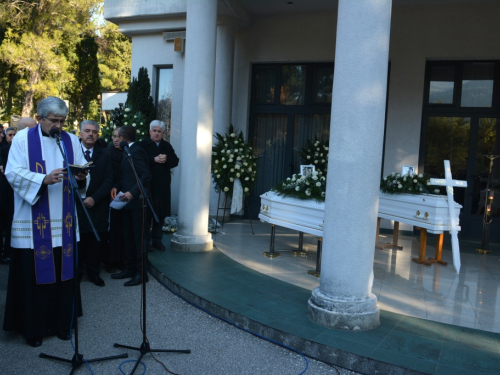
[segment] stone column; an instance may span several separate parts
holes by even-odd
[[[212,236],[208,231],[211,159],[213,132],[213,118],[216,40],[217,0],[187,0],[185,71],[182,118],[180,167],[180,186],[178,231],[174,234],[171,245],[173,249],[192,252],[212,250],[213,246]]]
[[[328,327],[343,330],[367,330],[379,326],[379,310],[376,297],[371,291],[373,274],[374,244],[377,215],[386,101],[391,12],[391,0],[339,0],[330,139],[330,147],[325,208],[324,233],[320,286],[314,289],[308,304],[308,315],[311,320]]]
[[[222,134],[226,133],[231,123],[232,109],[233,77],[234,52],[235,40],[235,32],[237,29],[237,24],[235,20],[229,17],[222,16],[218,18],[217,27],[217,39],[216,54],[215,77],[214,104],[214,132]],[[210,214],[216,216],[219,194],[215,192],[213,181],[210,196]],[[224,202],[224,196],[222,193],[220,205],[222,206]],[[229,214],[229,211],[225,212],[219,212],[220,215]],[[227,205],[230,206],[230,201]]]

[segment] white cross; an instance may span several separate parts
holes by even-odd
[[[445,179],[437,179],[431,178],[429,182],[433,185],[442,186],[446,186],[446,190],[448,199],[448,205],[450,221],[450,233],[452,238],[452,242],[453,264],[455,269],[458,274],[461,266],[460,257],[458,237],[458,222],[455,216],[454,211],[453,187],[457,187],[466,188],[468,182],[459,180],[453,180],[452,177],[450,165],[450,160],[444,160],[445,175]]]

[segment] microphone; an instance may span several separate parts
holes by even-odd
[[[60,139],[61,137],[59,129],[55,128],[53,128],[49,131],[49,135],[50,137]]]
[[[131,158],[130,152],[129,150],[128,143],[126,141],[122,141],[119,146],[120,146],[121,149],[125,151],[124,152],[128,155],[127,156]]]

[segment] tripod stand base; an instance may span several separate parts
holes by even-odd
[[[174,353],[183,353],[188,354],[192,352],[189,349],[185,350],[162,349],[151,349],[150,345],[148,342],[144,341],[141,345],[140,347],[134,347],[120,344],[116,343],[115,342],[114,347],[118,347],[123,348],[139,351],[140,355],[135,365],[130,374],[134,374],[135,371],[141,361],[142,357],[148,352],[153,353],[163,352]]]
[[[483,254],[488,254],[493,252],[491,250],[483,249],[476,249],[476,252]]]
[[[90,363],[107,360],[124,358],[128,358],[128,354],[126,353],[114,356],[105,357],[92,359],[84,359],[83,354],[75,354],[71,360],[42,353],[40,353],[39,356],[40,358],[56,360],[62,362],[69,363],[72,365],[72,369],[70,375],[84,363]]]

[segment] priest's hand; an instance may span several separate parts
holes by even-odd
[[[63,178],[67,173],[65,169],[66,168],[59,168],[55,169],[47,175],[45,177],[42,184],[49,185],[55,184],[61,182]]]
[[[93,208],[93,207],[95,204],[95,202],[93,198],[91,197],[87,197],[83,202],[84,206],[88,208]]]
[[[114,200],[115,199],[117,194],[117,190],[116,188],[112,188],[110,193],[111,197]]]
[[[127,192],[123,194],[119,197],[120,200],[124,202],[128,202],[133,199],[133,197],[131,193],[129,192]]]
[[[88,170],[83,170],[85,171],[78,172],[78,173],[74,175],[76,180],[78,181],[82,181],[85,180],[89,172]]]

